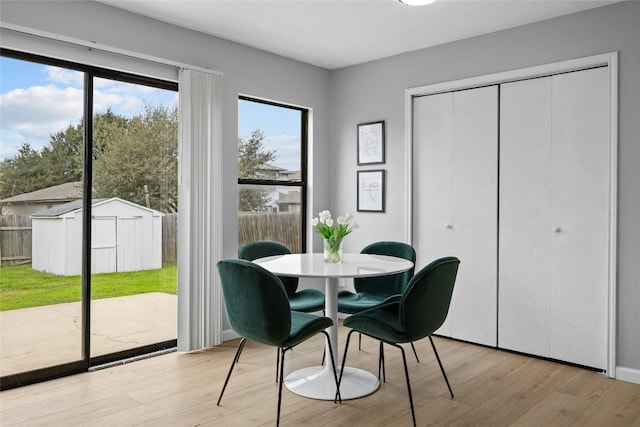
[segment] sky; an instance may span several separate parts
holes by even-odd
[[[80,123],[83,109],[83,74],[76,71],[4,57],[0,57],[0,161],[17,155],[19,147],[28,142],[33,149],[39,150],[48,145],[51,135]],[[265,149],[276,151],[277,160],[273,163],[288,170],[299,170],[300,130],[300,115],[299,111],[251,102],[239,101],[238,137],[249,136],[253,130],[259,129],[265,132]],[[177,104],[177,92],[97,78],[94,83],[94,112],[103,112],[110,108],[113,112],[126,116],[131,116],[141,112],[145,104],[171,106]]]
[[[266,104],[240,100],[238,106],[238,137],[249,137],[254,130],[259,129],[265,133],[264,148],[275,152],[276,158],[274,165],[292,171],[300,171],[300,155],[301,115],[300,111]]]

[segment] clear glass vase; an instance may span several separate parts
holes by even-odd
[[[338,242],[335,244],[330,244],[326,239],[323,240],[324,246],[324,259],[325,263],[342,263],[343,255],[343,241]]]

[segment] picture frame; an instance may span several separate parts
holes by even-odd
[[[385,121],[374,121],[376,122],[361,123],[357,125],[357,164],[362,165],[385,164]]]
[[[365,170],[357,171],[357,212],[385,212],[385,170]]]

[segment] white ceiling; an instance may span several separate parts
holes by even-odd
[[[479,35],[613,3],[620,0],[441,0],[429,6],[413,7],[403,5],[397,0],[99,0],[103,3],[180,26],[212,35],[328,69],[335,69]]]

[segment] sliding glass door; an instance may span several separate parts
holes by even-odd
[[[2,50],[1,71],[0,232],[0,318],[2,347],[0,369],[3,389],[85,370],[93,366],[176,345],[177,258],[176,245],[177,215],[177,84]]]

